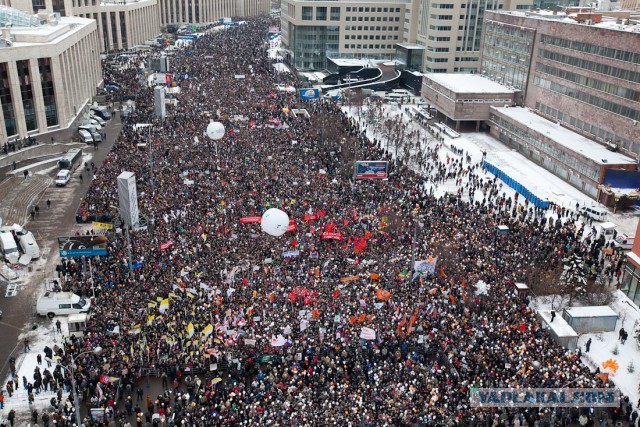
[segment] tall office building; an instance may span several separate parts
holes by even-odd
[[[281,19],[282,43],[289,61],[298,69],[322,69],[327,67],[327,57],[338,58],[342,57],[392,59],[395,55],[395,45],[404,41],[404,31],[407,3],[401,0],[382,1],[358,0],[341,1],[281,0]]]
[[[75,17],[57,17],[50,14],[31,15],[13,8],[0,5],[0,28],[12,23],[12,28],[3,28],[0,53],[0,143],[4,143],[10,138],[21,138],[28,135],[68,127],[81,109],[90,101],[102,79],[101,66],[98,53],[100,49],[97,27],[94,20]]]
[[[485,34],[482,51],[482,72],[489,78],[521,90],[524,105],[544,116],[582,135],[603,143],[615,144],[619,149],[640,159],[640,25],[620,19],[607,19],[596,13],[580,13],[570,16],[548,13],[488,12],[485,19]]]
[[[419,4],[416,43],[426,47],[423,71],[436,73],[475,72],[479,67],[479,55],[483,21],[486,11],[495,10],[523,10],[531,8],[532,0],[422,0]]]

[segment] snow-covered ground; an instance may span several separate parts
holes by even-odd
[[[578,347],[582,349],[582,361],[594,371],[598,368],[602,371],[610,372],[610,377],[617,387],[635,404],[640,397],[640,342],[634,338],[634,332],[640,325],[640,310],[620,291],[616,291],[615,296],[615,301],[609,305],[619,316],[615,331],[609,332],[589,333],[578,336]],[[549,310],[554,309],[558,310],[560,297],[552,295],[533,299],[530,305],[537,310]],[[612,374],[610,370],[604,370],[602,363],[610,359],[614,360],[619,366],[616,373]],[[622,327],[630,335],[624,345],[619,340],[619,332]],[[586,354],[584,345],[591,339],[590,351]],[[631,365],[633,372],[628,372]]]
[[[486,133],[474,132],[461,134],[457,139],[444,135],[443,145],[438,154],[440,159],[446,161],[446,158],[460,158],[450,148],[463,149],[471,158],[471,164],[482,162],[483,151],[487,153],[487,160],[527,188],[541,199],[550,201],[559,206],[574,209],[577,202],[582,206],[598,206],[596,201],[576,188],[532,162],[525,157]],[[432,147],[438,144],[424,128],[414,120],[411,114],[420,97],[411,97],[411,104],[404,105],[401,110],[396,103],[383,104],[384,113],[387,118],[401,117],[408,132],[415,131],[419,132],[424,144]],[[619,232],[635,235],[640,209],[630,208],[623,212],[614,214],[610,212],[606,220],[617,223]],[[347,114],[357,120],[361,125],[365,125],[367,106],[361,108],[353,107],[342,107]],[[453,179],[437,185],[434,193],[437,198],[446,192],[453,195],[458,191]],[[385,140],[384,134],[368,125],[366,134],[371,139]],[[502,189],[508,197],[514,198],[515,191],[505,184]],[[486,172],[485,177],[493,178],[492,174]],[[417,164],[408,164],[417,170]],[[393,146],[389,150],[394,154]],[[468,201],[468,196],[462,198]],[[520,198],[521,204],[524,198]]]
[[[28,401],[28,395],[27,391],[23,386],[22,376],[26,377],[28,382],[33,383],[33,379],[34,369],[39,366],[41,373],[44,369],[55,370],[56,364],[54,360],[49,368],[43,351],[46,345],[51,348],[55,345],[61,343],[62,335],[56,332],[55,323],[47,321],[44,326],[40,325],[34,330],[21,334],[19,344],[20,348],[24,348],[23,343],[25,339],[30,340],[30,351],[26,353],[21,353],[16,359],[17,375],[19,379],[18,389],[14,391],[12,397],[9,397],[5,390],[4,409],[0,410],[0,421],[5,420],[7,415],[11,409],[14,409],[19,420],[25,419],[36,408],[40,414],[44,410],[50,408],[50,401],[52,397],[56,397],[55,392],[47,391],[34,394],[34,402],[30,405]],[[37,358],[39,353],[42,357],[42,364],[38,365]],[[28,424],[17,421],[16,426],[26,426]],[[5,386],[9,378],[5,378],[2,384]],[[63,400],[66,400],[68,393],[63,393]],[[62,332],[68,332],[65,327]]]

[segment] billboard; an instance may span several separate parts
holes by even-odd
[[[154,89],[154,113],[157,118],[166,119],[166,113],[165,92],[164,87],[156,86]]]
[[[319,97],[319,89],[307,88],[303,89],[299,90],[300,99],[303,100],[309,100],[318,99]]]
[[[120,216],[126,225],[134,228],[138,226],[139,220],[139,213],[137,199],[136,179],[134,173],[124,171],[117,178],[117,183],[119,199],[119,204]]]
[[[102,235],[78,235],[80,236],[58,237],[58,241],[59,255],[62,257],[87,256],[103,256],[107,254],[107,243],[106,236]]]
[[[354,178],[359,179],[381,179],[388,178],[387,167],[388,169],[388,161],[356,161],[354,165]]]

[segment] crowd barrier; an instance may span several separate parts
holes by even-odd
[[[511,188],[518,192],[522,196],[526,198],[531,203],[536,207],[546,209],[549,204],[549,200],[543,200],[534,194],[520,183],[495,166],[483,159],[483,167],[489,172],[493,174]]]

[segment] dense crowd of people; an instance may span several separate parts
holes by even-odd
[[[123,92],[135,94],[135,108],[107,159],[99,167],[79,211],[79,220],[106,220],[117,217],[117,175],[126,170],[136,174],[139,208],[148,225],[131,233],[133,260],[129,260],[123,233],[110,233],[108,255],[94,260],[92,280],[77,261],[65,261],[60,270],[64,288],[95,297],[88,326],[83,337],[69,337],[59,350],[62,365],[75,353],[77,385],[84,401],[105,409],[111,425],[255,426],[260,425],[334,425],[339,426],[444,425],[543,426],[613,422],[631,419],[633,408],[628,401],[608,410],[473,408],[469,402],[470,390],[481,387],[608,387],[573,354],[554,342],[537,320],[527,298],[515,295],[513,286],[534,269],[553,270],[568,253],[596,253],[602,243],[581,240],[585,227],[573,211],[559,208],[544,210],[512,199],[461,149],[449,150],[445,160],[442,142],[424,135],[419,155],[414,154],[419,173],[366,136],[356,121],[332,101],[302,102],[287,87],[300,85],[291,74],[275,72],[266,52],[269,18],[256,18],[239,27],[209,32],[172,57],[173,79],[180,91],[164,122],[154,118],[152,89],[138,85],[138,67],[109,72]],[[240,221],[274,207],[286,211],[293,221],[292,230],[277,238],[261,232],[260,224]],[[353,160],[389,160],[389,180],[352,180]],[[150,374],[162,379],[165,394],[141,400],[140,385]],[[70,425],[74,413],[65,392],[55,413],[56,425]],[[224,123],[227,132],[221,141],[209,140],[204,132],[211,119]],[[434,185],[455,181],[460,191],[435,198]],[[59,381],[69,391],[68,371],[58,370],[46,378],[53,388]],[[320,117],[333,138],[322,138],[318,128]],[[508,225],[509,234],[497,234],[497,225]],[[428,266],[427,271],[415,271],[416,261]],[[311,117],[293,112],[304,107]],[[101,348],[99,356],[89,350]]]

